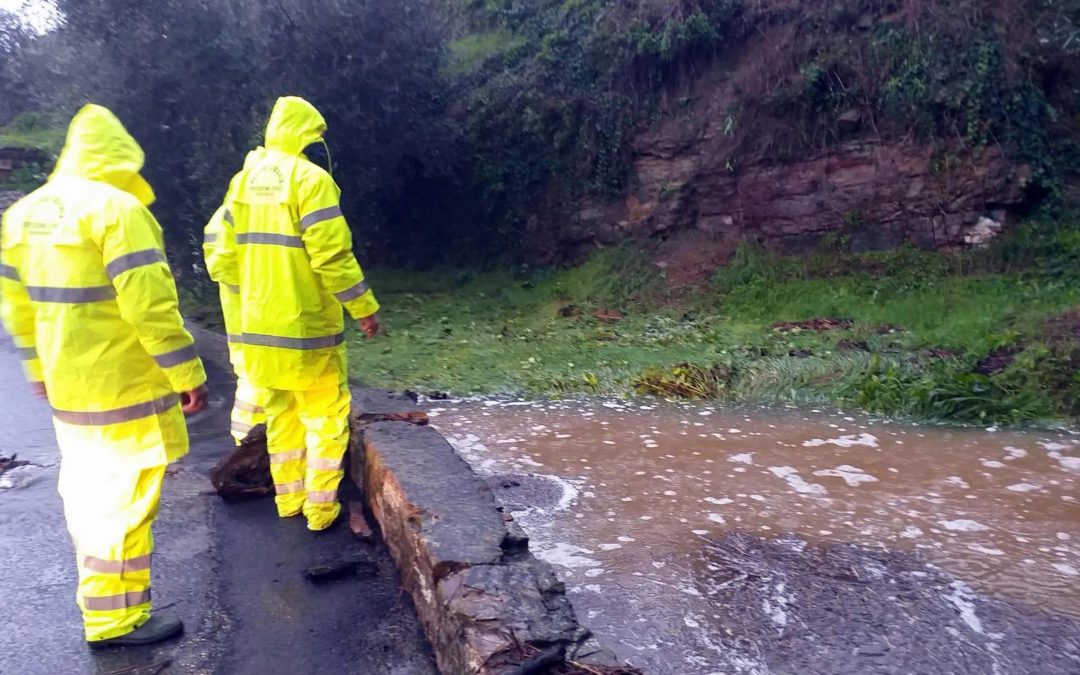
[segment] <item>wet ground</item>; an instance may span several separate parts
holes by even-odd
[[[340,673],[404,675],[435,675],[432,657],[407,594],[401,593],[386,547],[357,543],[344,525],[317,536],[307,531],[301,519],[279,520],[269,500],[229,505],[210,492],[208,470],[231,445],[227,432],[232,383],[223,368],[223,347],[209,336],[200,338],[200,352],[206,357],[213,398],[212,408],[189,422],[193,448],[189,456],[170,469],[164,486],[161,513],[155,526],[154,595],[157,611],[173,613],[184,619],[187,631],[182,639],[158,647],[90,652],[83,641],[79,613],[74,602],[75,578],[74,554],[67,534],[56,489],[58,456],[46,404],[30,397],[15,352],[5,336],[0,335],[0,455],[16,454],[35,465],[13,469],[0,478],[0,672],[22,675],[156,675],[160,673],[209,673],[232,675],[279,673]],[[361,558],[378,568],[379,575],[341,580],[322,587],[311,586],[300,574],[310,566],[343,557]]]
[[[656,674],[903,672],[936,673],[1080,673],[1080,439],[1070,434],[920,427],[839,413],[724,409],[707,406],[615,402],[591,403],[435,402],[434,422],[493,486],[533,537],[533,550],[560,568],[582,620],[622,657]]]

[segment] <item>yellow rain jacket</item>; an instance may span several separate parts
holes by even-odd
[[[63,449],[66,430],[98,428],[105,437],[96,449],[128,455],[130,461],[149,467],[174,460],[187,451],[187,433],[177,406],[180,392],[196,389],[206,381],[205,371],[179,313],[175,283],[164,254],[162,229],[146,207],[154,200],[153,190],[139,174],[145,160],[142,150],[111,111],[89,104],[74,117],[56,169],[45,185],[16,203],[4,214],[0,242],[0,316],[22,354],[29,380],[45,383]]]
[[[297,96],[278,99],[266,128],[266,145],[250,152],[241,171],[233,178],[224,206],[221,247],[207,267],[215,281],[240,288],[239,332],[230,335],[230,342],[241,345],[243,369],[256,387],[298,391],[330,386],[347,380],[343,308],[356,320],[377,313],[379,306],[352,251],[352,235],[339,206],[340,190],[328,173],[303,156],[303,149],[321,139],[326,130],[325,120],[311,104]]]
[[[242,332],[240,328],[240,305],[239,286],[220,282],[221,277],[229,275],[228,266],[232,261],[226,261],[224,251],[224,238],[228,236],[232,237],[234,231],[231,223],[226,223],[226,216],[231,222],[231,217],[223,205],[214,214],[204,229],[203,253],[207,270],[212,280],[219,282],[219,296],[227,335],[236,335]],[[242,357],[239,350],[230,345],[230,360],[237,374],[241,373]],[[235,247],[235,241],[230,245]]]

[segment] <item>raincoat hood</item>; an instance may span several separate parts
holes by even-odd
[[[52,176],[72,175],[107,183],[136,197],[143,205],[149,206],[156,197],[151,187],[139,172],[143,168],[145,156],[143,150],[111,111],[99,105],[89,104],[81,109],[71,121],[64,146]]]
[[[293,96],[286,96],[278,99],[271,114],[266,128],[265,145],[268,149],[281,151],[293,155],[300,155],[306,147],[321,140],[327,129],[326,121],[314,106],[302,98]]]

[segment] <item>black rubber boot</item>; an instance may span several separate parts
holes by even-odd
[[[112,647],[147,645],[163,641],[180,635],[183,631],[183,624],[179,619],[172,617],[166,617],[152,614],[149,619],[139,627],[127,634],[104,640],[87,642],[91,649],[104,649]]]

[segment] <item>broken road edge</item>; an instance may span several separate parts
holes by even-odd
[[[438,431],[428,425],[428,417],[410,397],[353,386],[350,445],[347,460],[347,476],[357,485],[397,565],[403,587],[411,596],[436,657],[437,664],[443,675],[511,675],[549,671],[552,662],[588,666],[588,672],[638,673],[620,661],[579,623],[564,586],[550,565],[531,554],[527,534],[499,504],[486,482],[476,474]],[[576,672],[572,667],[553,672]]]

